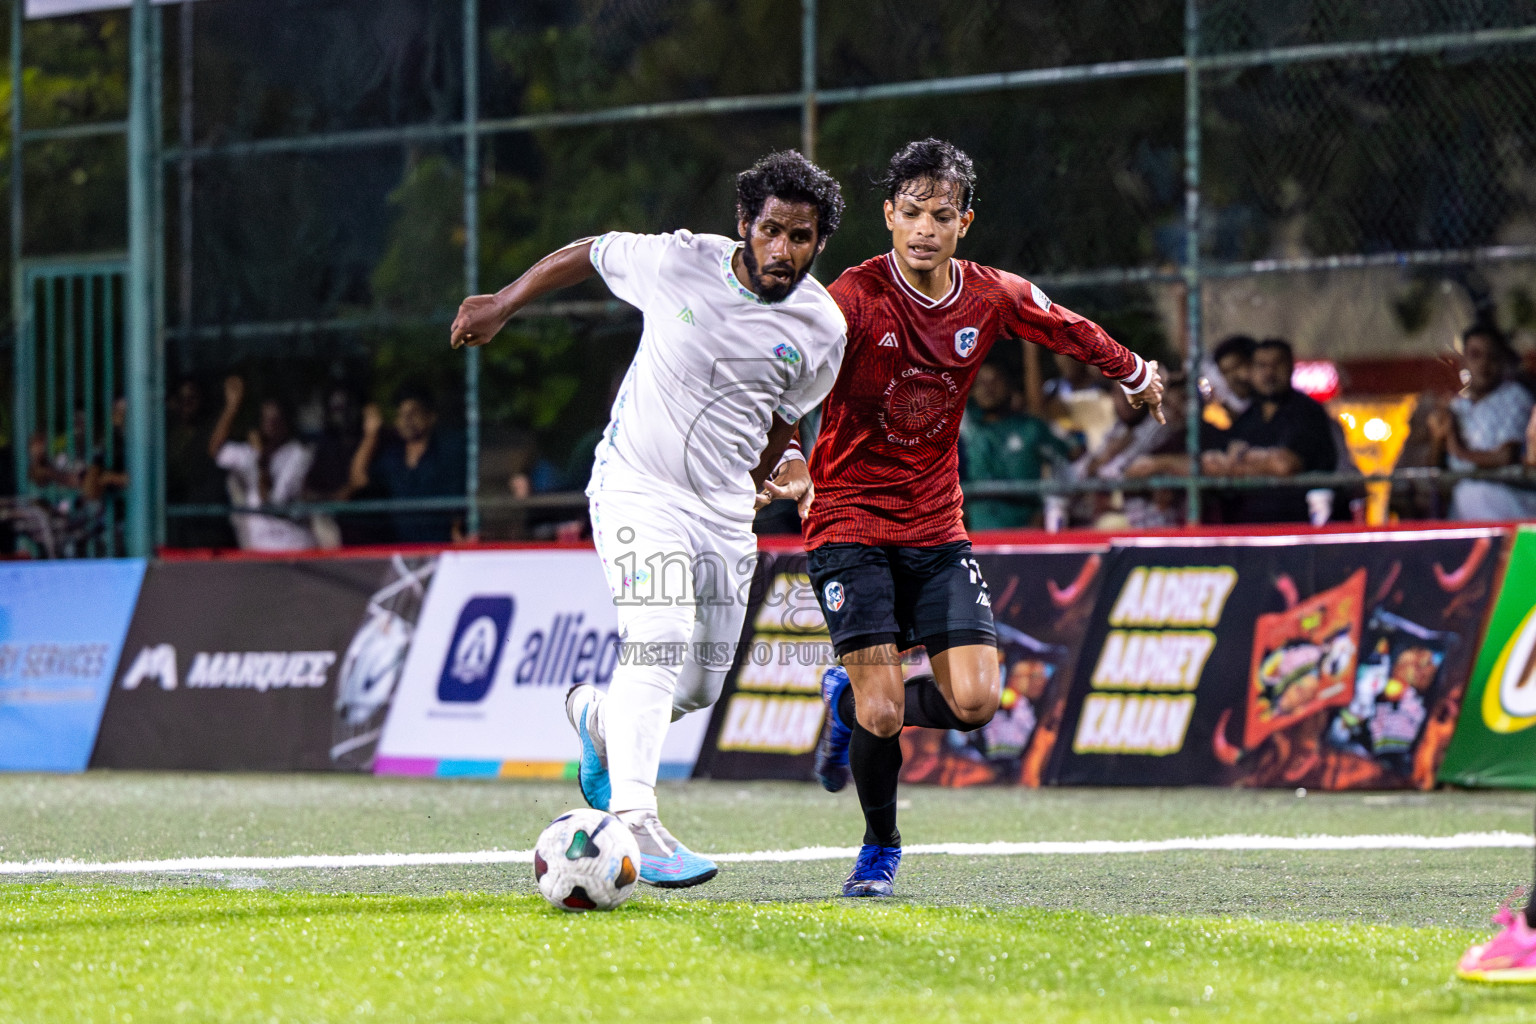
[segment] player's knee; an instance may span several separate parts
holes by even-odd
[[[864,729],[878,737],[885,738],[897,735],[902,729],[904,709],[899,703],[888,699],[872,698],[856,702],[856,715],[859,723]]]
[[[674,694],[672,720],[677,721],[686,714],[712,706],[718,699],[723,687],[723,677],[719,682],[695,692],[678,692]]]
[[[988,692],[975,695],[965,699],[957,698],[954,708],[957,717],[971,727],[979,727],[987,724],[994,717],[999,705],[997,692]]]

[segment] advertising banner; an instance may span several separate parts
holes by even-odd
[[[1000,710],[989,725],[970,734],[911,728],[903,732],[903,781],[958,786],[999,783],[1041,785],[1057,736],[1077,653],[1092,607],[1107,546],[1062,544],[1037,548],[974,552],[989,583],[999,634]],[[835,661],[827,628],[808,577],[804,553],[763,554],[752,593],[742,644],[711,723],[695,775],[725,779],[811,779],[815,752],[824,721],[819,679]],[[909,653],[903,672],[909,677],[930,669],[920,647]]]
[[[564,699],[569,686],[584,682],[606,686],[620,657],[617,619],[597,555],[592,551],[507,551],[503,552],[447,552],[440,556],[373,767],[378,773],[453,776],[573,777],[581,748],[565,716]],[[663,776],[686,776],[692,768],[708,717],[697,713],[672,724],[662,751]]]
[[[814,752],[825,719],[820,693],[821,674],[835,661],[827,628],[808,576],[804,553],[761,554],[749,598],[741,645],[713,713],[694,772],[695,776],[730,780],[769,779],[807,780],[813,777]]]
[[[157,563],[148,568],[90,764],[120,769],[319,770],[366,768],[411,638],[412,620],[432,569],[432,558],[407,558]]]
[[[1156,538],[1115,543],[1109,554],[1073,676],[1053,765],[1052,782],[1068,785],[1242,785],[1333,789],[1431,787],[1455,723],[1504,541],[1504,530],[1476,528],[1397,533],[1245,538]]]
[[[1472,675],[1452,741],[1439,773],[1439,781],[1466,786],[1493,787],[1536,787],[1536,681],[1536,527],[1520,527],[1515,537],[1502,584]]]
[[[0,771],[79,772],[86,768],[145,570],[143,560],[0,564]]]
[[[1107,545],[1062,544],[1009,551],[974,551],[989,586],[998,638],[1000,703],[990,724],[969,733],[910,728],[904,730],[902,781],[956,786],[999,784],[1042,785],[1054,751],[1077,658],[1098,591]],[[917,670],[927,671],[926,660]]]

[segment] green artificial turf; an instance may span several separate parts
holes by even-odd
[[[1450,965],[1477,933],[1460,930],[1089,914],[1085,912],[816,903],[789,905],[677,902],[642,896],[613,914],[563,915],[535,897],[499,895],[377,896],[199,890],[70,889],[14,886],[0,895],[0,1020],[158,1021],[162,1020],[609,1021],[767,1022],[793,1020],[890,1021],[1274,1021],[1533,1020],[1536,1004],[1528,992],[1452,981]]]
[[[1244,1021],[1536,1020],[1536,988],[1495,989],[1453,981],[1453,963],[1469,943],[1489,934],[1487,917],[1499,898],[1530,879],[1530,849],[1183,852],[1036,856],[907,856],[894,902],[829,902],[848,866],[841,860],[728,863],[712,883],[680,892],[649,890],[613,915],[566,916],[541,902],[527,864],[9,876],[0,886],[0,1022],[71,1020],[507,1020],[768,1021],[814,1019],[893,1021]],[[546,821],[579,801],[571,784],[299,776],[89,773],[78,777],[0,776],[0,861],[528,849]],[[946,790],[904,788],[902,829],[909,842],[1163,838],[1228,834],[1425,834],[1530,829],[1528,793],[1308,794],[1206,790]],[[749,851],[857,843],[857,804],[803,784],[693,783],[661,788],[664,820],[696,850]]]

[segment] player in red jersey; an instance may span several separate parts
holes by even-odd
[[[1113,340],[1098,325],[1051,302],[1039,288],[1013,274],[952,257],[971,224],[975,175],[969,157],[949,143],[928,139],[908,144],[892,158],[885,179],[885,214],[894,249],[846,271],[829,289],[849,323],[842,370],[824,406],[822,426],[809,463],[816,497],[804,522],[810,574],[842,665],[827,671],[822,690],[830,711],[816,770],[828,790],[842,789],[851,772],[866,821],[864,846],[842,892],[848,896],[891,895],[900,853],[895,804],[903,724],[968,731],[988,723],[998,706],[999,684],[990,596],[963,526],[957,446],[959,424],[975,374],[999,336],[1017,337],[1097,366],[1122,385],[1134,406],[1147,405],[1160,421],[1162,385],[1156,368]],[[934,675],[903,682],[898,652],[921,644],[927,649]]]

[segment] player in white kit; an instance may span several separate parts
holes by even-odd
[[[641,880],[663,887],[695,886],[717,874],[716,864],[679,844],[658,821],[655,789],[662,741],[669,722],[716,702],[740,639],[757,547],[751,527],[755,506],[778,496],[797,499],[803,517],[813,496],[803,457],[793,442],[795,423],[827,397],[843,357],[846,323],[837,306],[808,270],[839,223],[844,204],[836,180],[794,151],[771,154],[737,177],[737,228],[744,242],[681,230],[656,236],[614,232],[574,243],[546,257],[497,295],[466,298],[451,329],[453,346],[485,344],[529,301],[599,273],[615,295],[642,310],[644,324],[640,344],[612,407],[587,490],[594,540],[614,598],[623,646],[606,696],[590,685],[575,686],[567,696],[567,713],[583,744],[579,781],[588,804],[618,814],[641,844]]]

